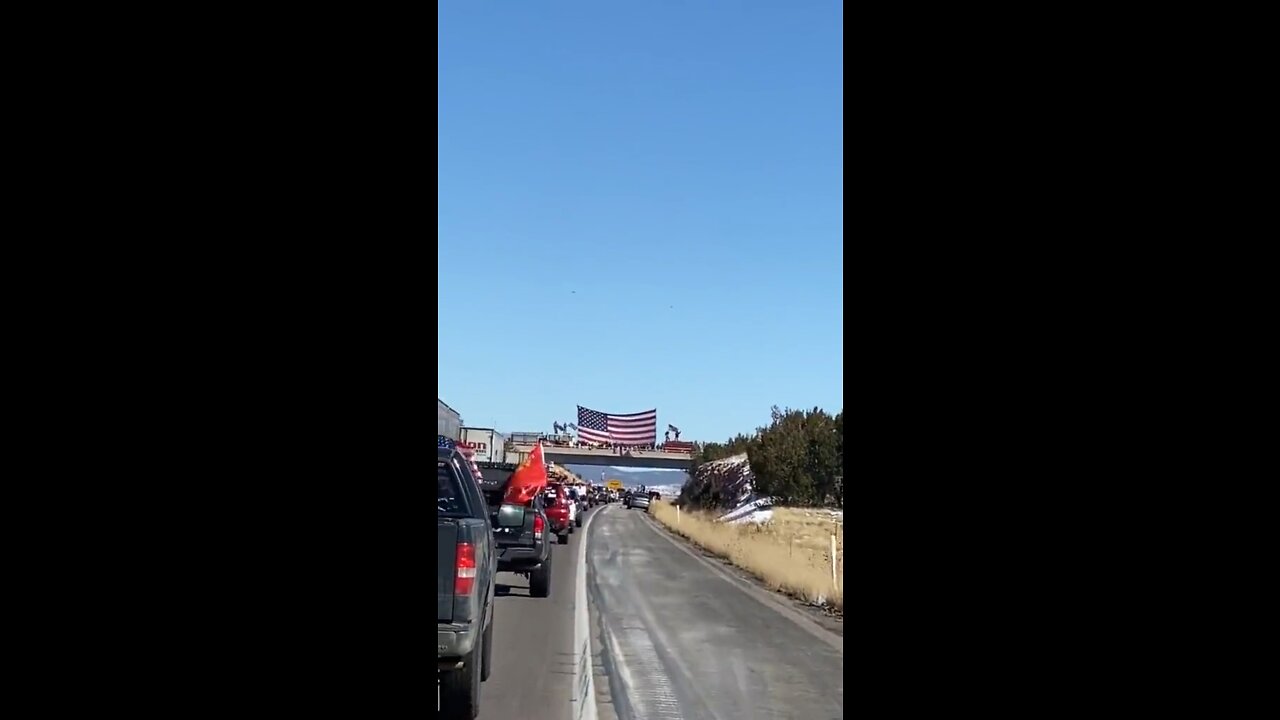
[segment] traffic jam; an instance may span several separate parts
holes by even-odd
[[[491,448],[492,437],[483,441],[464,437],[458,439],[438,434],[438,645],[440,709],[445,716],[474,718],[478,710],[480,684],[490,678],[494,628],[494,605],[499,573],[513,573],[527,578],[530,597],[536,600],[551,597],[555,545],[568,545],[570,536],[583,527],[586,513],[596,506],[620,502],[627,508],[648,510],[655,495],[643,486],[626,492],[618,480],[596,486],[545,460],[540,443],[516,464],[477,453],[481,442]]]

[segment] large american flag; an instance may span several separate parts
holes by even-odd
[[[584,442],[629,445],[644,445],[656,443],[656,409],[632,414],[610,414],[578,406],[577,411],[578,439]]]

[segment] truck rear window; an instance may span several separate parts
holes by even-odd
[[[444,462],[438,462],[438,514],[460,516],[465,517],[469,515],[467,503],[460,485],[448,463]]]
[[[481,467],[482,481],[482,486],[486,491],[493,490],[500,490],[508,483],[513,473],[513,470],[503,468]]]

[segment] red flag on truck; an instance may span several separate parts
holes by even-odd
[[[546,487],[548,480],[541,442],[538,443],[527,458],[517,468],[511,477],[504,494],[504,502],[522,505],[529,503],[539,491]]]

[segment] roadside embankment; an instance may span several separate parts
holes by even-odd
[[[842,521],[836,522],[831,515],[820,511],[788,508],[775,508],[768,522],[734,524],[715,521],[712,516],[702,512],[677,512],[677,508],[664,500],[653,504],[652,513],[656,519],[673,532],[686,538],[698,546],[757,576],[769,587],[843,614],[843,565],[844,553]],[[836,571],[838,583],[832,581],[831,538],[836,537]]]

